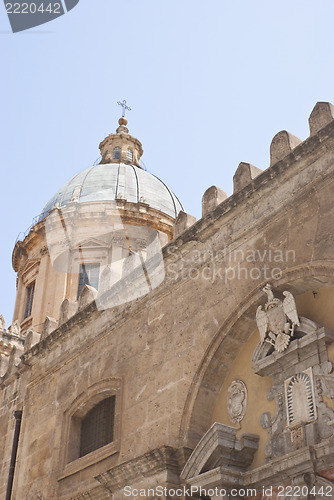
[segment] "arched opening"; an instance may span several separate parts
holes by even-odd
[[[76,398],[64,414],[62,437],[61,462],[62,473],[65,477],[81,470],[87,466],[112,455],[119,450],[120,428],[120,398],[121,380],[117,378],[108,378],[94,384]]]
[[[113,151],[113,159],[120,159],[121,157],[121,148],[119,147],[115,147]]]
[[[199,441],[211,426],[213,413],[218,395],[236,355],[256,328],[255,316],[257,308],[263,299],[262,289],[265,283],[261,283],[238,304],[238,308],[231,313],[212,340],[196,372],[188,394],[182,419],[179,437],[179,445],[194,448]],[[306,264],[300,267],[288,270],[275,284],[275,290],[282,293],[286,289],[290,290],[296,297],[308,292],[314,301],[312,291],[322,288],[334,287],[333,266],[329,264],[325,266],[315,262]],[[320,323],[324,323],[317,318],[310,318]]]
[[[127,161],[132,162],[133,160],[133,152],[129,147],[127,150]]]

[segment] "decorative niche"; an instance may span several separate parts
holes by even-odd
[[[261,416],[261,426],[267,430],[269,437],[266,447],[266,459],[270,460],[306,446],[311,446],[325,441],[334,434],[334,410],[327,405],[326,398],[332,399],[334,395],[334,381],[333,366],[328,357],[328,346],[334,342],[334,332],[323,327],[304,317],[299,317],[300,324],[296,328],[294,338],[283,352],[277,352],[268,344],[260,342],[255,350],[252,358],[254,372],[260,376],[268,376],[272,378],[272,387],[267,396],[268,400],[276,399],[276,411],[274,416],[267,412]]]

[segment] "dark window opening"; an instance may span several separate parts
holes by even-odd
[[[81,457],[95,450],[104,446],[113,441],[114,437],[115,402],[116,396],[112,396],[101,401],[88,412],[81,422],[80,443],[80,457]]]
[[[30,316],[32,311],[32,307],[34,295],[35,283],[34,281],[29,287],[27,287],[26,303],[24,315],[24,319]]]
[[[79,279],[77,297],[78,299],[85,284],[89,285],[98,290],[99,280],[100,264],[80,264],[79,275]]]
[[[115,147],[113,151],[113,159],[120,159],[121,157],[121,148],[119,147]]]

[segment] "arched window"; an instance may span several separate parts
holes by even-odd
[[[35,282],[34,282],[27,287],[26,302],[25,306],[24,319],[30,316],[32,311],[32,306],[34,295],[35,286]]]
[[[60,466],[64,477],[69,476],[93,464],[118,452],[120,444],[120,404],[121,378],[111,377],[102,380],[86,388],[72,403],[64,413],[63,427],[62,432]]]
[[[129,147],[127,150],[127,160],[132,162],[133,160],[133,152]]]
[[[121,157],[121,148],[119,147],[115,147],[113,151],[113,159],[120,159]]]
[[[115,395],[101,401],[92,408],[86,415],[81,422],[80,443],[80,457],[81,457],[110,443],[113,441],[114,433],[115,405]]]

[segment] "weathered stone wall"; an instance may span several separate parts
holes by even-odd
[[[334,121],[299,146],[288,155],[184,232],[164,249],[166,272],[165,282],[149,295],[125,305],[99,312],[93,303],[74,316],[25,354],[20,383],[15,378],[2,382],[0,420],[7,429],[4,439],[4,465],[1,477],[0,497],[4,492],[10,454],[13,425],[12,410],[8,402],[16,395],[15,405],[23,408],[22,428],[15,482],[15,498],[71,498],[96,486],[94,478],[119,465],[160,447],[193,448],[210,426],[219,393],[232,363],[255,329],[255,311],[262,299],[262,286],[269,281],[281,291],[287,288],[296,295],[334,284],[333,240],[334,200]],[[97,382],[110,377],[121,378],[120,441],[116,453],[67,477],[62,473],[61,459],[64,442],[64,414],[76,398]],[[269,250],[283,252],[283,260],[274,260]]]

